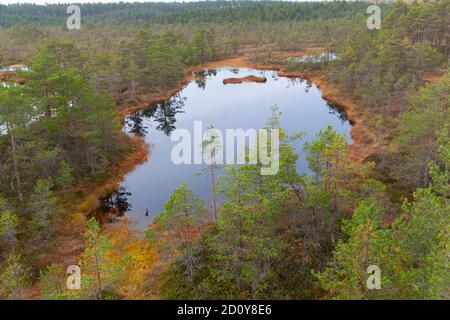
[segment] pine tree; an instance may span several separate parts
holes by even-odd
[[[17,240],[17,236],[18,220],[16,215],[12,213],[11,209],[7,205],[4,199],[0,198],[0,238],[2,238],[4,243],[9,247],[5,248],[14,256],[16,252]]]
[[[6,264],[5,268],[0,276],[0,289],[8,300],[15,300],[23,298],[22,291],[25,288],[30,284],[30,269],[23,265],[22,260],[20,255],[11,254],[8,258]]]
[[[68,188],[74,183],[73,170],[69,164],[65,161],[63,159],[60,164],[58,170],[57,175],[55,179],[55,183],[61,190],[65,190]]]
[[[450,209],[448,187],[448,180],[450,165],[450,146],[448,137],[449,130],[447,125],[437,133],[439,146],[435,162],[430,162],[431,185],[426,188],[420,188],[415,191],[413,201],[404,203],[401,214],[390,227],[385,227],[380,223],[382,209],[373,200],[363,201],[343,229],[348,236],[348,241],[340,241],[335,250],[332,262],[325,271],[317,274],[320,284],[331,297],[350,299],[380,298],[387,299],[448,299],[449,295],[448,286],[450,282],[448,275],[448,226],[450,222],[448,213]],[[376,265],[381,269],[381,290],[369,291],[364,286],[364,271],[370,263]]]
[[[446,74],[437,82],[421,89],[417,94],[412,97],[412,106],[408,110],[404,112],[400,119],[400,132],[393,143],[399,146],[399,151],[402,161],[395,161],[402,164],[397,167],[398,171],[397,176],[400,182],[411,187],[426,187],[430,181],[430,177],[428,167],[430,161],[436,158],[437,146],[437,132],[446,124],[450,122],[450,115],[448,102],[449,98],[450,74]]]
[[[219,141],[219,135],[217,130],[212,126],[208,126],[206,133],[206,138],[203,142],[201,146],[202,150],[202,155],[204,159],[208,166],[205,170],[203,170],[198,174],[210,174],[211,180],[211,194],[213,202],[214,218],[217,221],[217,215],[218,211],[217,206],[217,191],[216,180],[217,172],[220,166],[217,162],[221,162],[219,156],[222,151],[221,148],[221,141]]]
[[[338,299],[369,299],[377,296],[377,290],[370,290],[367,286],[367,281],[369,277],[367,273],[367,268],[372,265],[378,266],[382,271],[381,285],[385,286],[388,280],[385,275],[385,264],[384,257],[389,248],[386,244],[386,237],[385,233],[381,228],[381,218],[382,210],[374,204],[362,201],[351,217],[343,226],[343,231],[348,237],[347,241],[340,240],[337,245],[331,262],[325,271],[316,274],[320,285],[324,289],[330,297]]]
[[[168,226],[176,228],[179,234],[182,238],[180,246],[183,251],[183,259],[186,266],[186,275],[189,282],[193,283],[194,279],[194,270],[193,241],[193,229],[202,221],[204,213],[204,206],[202,200],[198,197],[194,195],[192,190],[187,186],[186,182],[182,182],[180,186],[174,191],[165,205],[165,209],[158,219],[159,223],[167,228]]]
[[[107,237],[101,234],[100,224],[93,217],[87,221],[87,229],[85,233],[85,249],[82,255],[81,262],[81,267],[83,271],[83,275],[82,288],[88,296],[92,295],[97,299],[103,300],[104,296],[104,290],[108,284],[109,268],[107,256],[112,247],[112,241]]]
[[[53,185],[52,181],[48,179],[41,179],[36,182],[33,194],[32,194],[29,202],[29,206],[33,214],[33,227],[37,229],[40,237],[44,240],[46,240],[50,237],[53,232],[53,228],[51,223],[54,215],[56,214],[56,200],[57,200],[52,191]]]
[[[25,129],[32,116],[32,105],[30,99],[24,92],[22,88],[18,87],[6,88],[0,87],[0,125],[6,126],[6,130],[10,143],[10,150],[12,166],[14,174],[11,180],[15,181],[15,187],[19,201],[24,202],[24,192],[22,182],[22,172],[21,164],[19,160],[19,153],[21,146],[18,141],[25,133]]]

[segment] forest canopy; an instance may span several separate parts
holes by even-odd
[[[107,23],[115,24],[138,23],[163,23],[167,24],[178,23],[225,23],[243,21],[307,21],[317,19],[322,19],[350,17],[358,13],[364,12],[366,5],[360,2],[350,3],[343,1],[334,1],[329,3],[315,2],[298,3],[294,2],[262,1],[199,1],[201,2],[173,3],[157,2],[151,3],[80,4],[82,15],[88,25]],[[0,5],[0,26],[8,27],[20,24],[57,25],[65,22],[67,5],[61,4],[50,4],[45,6],[29,4],[13,5]]]
[[[21,71],[0,70],[0,297],[7,299],[363,299],[450,299],[448,270],[450,177],[449,42],[450,1],[449,0],[382,4],[382,29],[367,29],[367,2],[347,2],[209,1],[182,3],[143,3],[81,4],[82,29],[66,29],[66,5],[0,5],[0,66],[23,64]],[[287,132],[280,122],[280,111],[275,105],[264,128],[280,131],[280,170],[272,176],[260,176],[261,163],[228,166],[222,170],[212,163],[202,171],[215,203],[213,208],[184,181],[174,189],[163,210],[141,234],[135,231],[104,203],[127,194],[119,186],[124,174],[151,155],[138,129],[127,134],[123,131],[124,119],[145,105],[168,136],[174,123],[160,124],[175,115],[163,108],[173,102],[177,111],[183,107],[174,93],[192,79],[201,87],[211,70],[195,69],[230,58],[256,69],[277,71],[279,75],[316,81],[327,92],[326,98],[351,113],[357,132],[352,145],[330,126],[321,129],[310,141],[303,141],[301,132]],[[65,288],[67,264],[81,265],[86,279],[78,292]],[[366,286],[368,267],[379,266],[384,290],[372,290]],[[308,170],[298,173],[295,162],[304,156]],[[300,151],[293,146],[301,143]]]

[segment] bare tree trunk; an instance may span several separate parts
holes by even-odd
[[[429,185],[430,181],[429,168],[428,163],[431,161],[433,153],[433,141],[431,136],[429,136],[428,139],[428,144],[427,153],[424,165],[423,178],[423,187],[427,187]]]
[[[99,265],[98,256],[96,251],[95,256],[96,270],[98,286],[98,296],[101,301],[102,299],[102,286],[101,275]]]
[[[214,169],[214,165],[215,164],[211,165],[212,184],[212,191],[213,199],[214,215],[216,221],[217,219],[217,207],[216,200],[215,183],[215,176]]]
[[[189,222],[189,214],[187,210],[185,210],[185,217],[186,231],[187,251],[187,258],[186,256],[187,264],[187,270],[188,278],[191,283],[193,283],[193,261],[191,249],[190,229]],[[185,197],[185,202],[187,202],[186,195]]]
[[[16,152],[16,145],[14,137],[10,128],[7,124],[7,129],[9,133],[11,141],[11,146],[13,161],[13,163],[15,178],[17,186],[17,190],[18,196],[20,202],[23,202],[24,198],[23,197],[21,179],[18,163]]]
[[[238,229],[238,244],[237,251],[236,272],[236,283],[239,296],[240,295],[241,289],[241,273],[242,253],[243,249],[242,232],[242,220],[241,216],[239,216]]]
[[[52,115],[50,105],[47,105],[45,108],[45,115],[47,118],[51,118]],[[46,87],[44,94],[45,97],[48,97],[48,90]]]
[[[236,283],[239,296],[241,292],[241,272],[242,257],[243,247],[244,245],[242,239],[242,232],[243,234],[242,225],[242,217],[239,213],[238,226],[238,243],[237,250],[236,271]],[[240,193],[240,181],[238,176],[237,180],[238,188],[237,201],[239,206],[241,204]]]

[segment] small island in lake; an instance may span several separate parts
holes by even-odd
[[[225,78],[223,81],[224,84],[240,84],[244,82],[248,82],[265,83],[267,80],[267,78],[263,76],[262,77],[250,75],[248,76],[247,76],[239,78]]]

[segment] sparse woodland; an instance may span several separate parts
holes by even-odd
[[[382,29],[367,30],[366,2],[293,3],[228,1],[173,4],[96,4],[80,6],[86,23],[80,31],[65,30],[65,5],[0,5],[0,66],[24,62],[30,69],[11,74],[0,71],[0,76],[22,84],[0,89],[0,296],[5,299],[443,299],[449,299],[450,153],[450,117],[449,108],[450,76],[448,71],[450,0],[438,0],[434,2],[382,4]],[[138,148],[132,138],[122,132],[121,111],[144,102],[147,98],[180,85],[187,68],[211,61],[243,55],[250,56],[252,65],[277,66],[288,72],[320,75],[359,106],[358,113],[375,137],[373,152],[360,162],[350,158],[348,141],[330,127],[319,132],[313,141],[304,144],[310,173],[297,172],[294,142],[303,143],[301,134],[288,135],[280,125],[277,107],[265,126],[280,129],[280,171],[274,176],[260,176],[261,164],[228,166],[213,182],[216,191],[224,200],[213,217],[203,201],[184,182],[175,190],[163,210],[142,238],[123,224],[104,224],[89,215],[98,207],[98,199],[90,193],[113,178],[119,165]],[[67,291],[64,249],[67,229],[83,240],[76,261],[83,269],[82,290]],[[334,52],[340,59],[318,63],[304,63],[288,57],[304,52]],[[367,266],[379,265],[384,290],[367,290]],[[60,249],[58,259],[52,261],[49,256]]]

